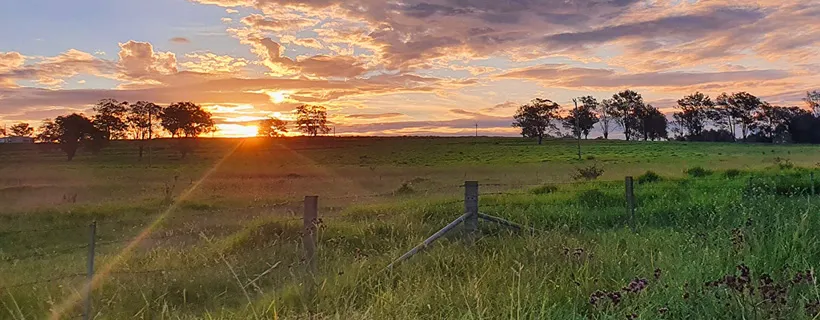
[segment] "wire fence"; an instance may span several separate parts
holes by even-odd
[[[480,185],[483,191],[479,196],[486,197],[481,205],[482,213],[493,213],[497,209],[508,209],[510,204],[504,201],[505,197],[578,196],[586,190],[602,190],[623,195],[624,199],[623,205],[633,216],[624,218],[634,230],[636,224],[634,214],[636,203],[633,198],[651,192],[663,193],[664,188],[678,188],[685,185],[692,190],[700,190],[717,194],[732,188],[746,190],[765,185],[770,182],[778,183],[778,179],[787,179],[780,176],[752,176],[728,177],[716,175],[689,179],[662,179],[647,181],[629,179],[625,181],[569,181],[532,184],[488,182]],[[178,215],[171,213],[148,215],[139,219],[106,219],[95,225],[91,235],[88,243],[48,246],[26,249],[30,252],[19,254],[8,254],[0,248],[0,261],[19,263],[34,260],[51,262],[58,257],[71,255],[91,261],[95,260],[94,251],[113,246],[120,246],[148,241],[171,241],[183,238],[202,239],[204,231],[195,229],[183,230],[161,230],[157,232],[127,236],[121,232],[124,228],[140,222],[135,228],[142,231],[159,219],[182,218],[195,218],[208,215],[207,211],[202,213]],[[312,219],[307,213],[306,198],[288,201],[276,202],[273,207],[287,206],[296,208],[303,207],[306,211],[305,215],[270,217],[272,222],[302,222],[304,229],[300,236],[310,236],[316,228],[328,221],[339,221],[352,219],[344,215],[317,215],[315,211]],[[219,263],[205,265],[196,265],[159,268],[133,268],[129,266],[108,271],[106,276],[140,276],[156,274],[185,273],[200,270],[208,270],[230,267]],[[0,230],[0,238],[12,236],[34,236],[50,233],[75,233],[82,237],[89,226],[70,226]],[[72,282],[94,273],[90,272],[64,273],[36,280],[8,283],[0,282],[0,290],[50,284],[57,282]],[[422,190],[413,190],[415,195],[441,192],[466,192],[464,199],[448,199],[444,197],[432,203],[432,205],[447,206],[464,203],[466,210],[471,210],[468,201],[470,191],[465,184],[439,186]],[[805,181],[801,186],[788,185],[808,196],[816,194],[814,174],[803,176],[786,176],[793,181]],[[391,201],[397,196],[395,192],[364,195],[323,197],[322,200],[340,200],[384,198]],[[255,280],[248,282],[248,286],[271,271],[272,267],[262,272],[254,273]],[[659,181],[672,182],[657,188],[648,186]],[[530,230],[544,231],[527,225]],[[522,203],[532,198],[522,198]],[[776,192],[767,188],[764,192]]]

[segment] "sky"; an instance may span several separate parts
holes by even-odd
[[[570,109],[573,97],[591,95],[603,100],[624,89],[638,90],[645,100],[667,113],[674,112],[675,100],[699,90],[714,97],[723,92],[747,91],[777,105],[800,105],[806,91],[820,90],[820,0],[748,0],[744,1],[688,0],[163,0],[118,1],[100,0],[0,0],[0,125],[25,121],[37,126],[42,119],[75,112],[88,113],[95,102],[106,97],[132,102],[146,100],[165,105],[178,101],[193,101],[212,112],[221,136],[255,135],[255,121],[272,115],[291,120],[293,111],[299,104],[325,105],[338,135],[473,135],[477,124],[481,135],[516,135],[520,131],[510,126],[516,108],[536,97],[550,99]]]

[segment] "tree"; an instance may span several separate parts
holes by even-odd
[[[806,112],[796,116],[789,122],[789,132],[793,141],[799,143],[820,143],[820,117],[818,117]]]
[[[708,95],[698,92],[696,92],[677,101],[677,107],[680,111],[673,114],[675,120],[684,132],[684,135],[689,139],[696,139],[702,132],[707,124],[709,111],[714,107],[714,104]]]
[[[258,128],[257,136],[270,137],[280,137],[287,133],[287,121],[282,120],[278,118],[272,117],[268,118],[260,121]]]
[[[820,91],[813,91],[811,92],[807,92],[807,96],[803,99],[815,117],[820,117]]]
[[[558,130],[553,121],[560,119],[559,113],[560,106],[551,100],[535,98],[529,104],[521,105],[514,116],[514,121],[512,126],[521,128],[523,137],[530,138],[538,138],[538,144],[542,144],[543,137],[547,132]]]
[[[599,121],[600,119],[602,133],[605,140],[608,139],[608,135],[610,131],[614,125],[614,120],[613,115],[617,113],[614,105],[614,101],[610,99],[603,99],[599,105],[598,113]]]
[[[60,133],[58,128],[55,122],[51,119],[48,118],[43,120],[39,128],[38,129],[38,133],[35,138],[38,142],[47,143],[54,143],[58,142]]]
[[[639,125],[638,114],[644,107],[644,103],[641,95],[634,91],[630,90],[626,90],[614,95],[611,101],[614,108],[613,117],[620,126],[624,129],[624,133],[626,140],[630,140],[630,138],[635,138],[637,133],[636,129]]]
[[[600,121],[595,111],[598,107],[598,102],[593,96],[586,96],[584,97],[580,97],[581,105],[579,106],[577,112],[575,109],[571,110],[569,114],[561,119],[563,123],[564,128],[572,130],[573,134],[577,137],[582,133],[586,139],[594,125]]]
[[[197,137],[202,134],[215,131],[215,125],[211,113],[202,109],[202,107],[191,102],[178,102],[170,105],[162,110],[159,114],[160,123],[163,128],[170,133],[172,137]]]
[[[812,115],[809,112],[798,107],[785,107],[773,106],[767,103],[763,103],[760,109],[755,113],[753,125],[750,127],[759,142],[775,142],[778,137],[788,133],[790,134],[789,130],[792,120],[803,115]]]
[[[0,127],[0,136],[5,137],[7,135],[7,131],[5,127],[4,125],[4,127]]]
[[[719,126],[727,127],[734,137],[736,134],[736,126],[740,124],[743,140],[748,136],[749,128],[754,122],[754,116],[758,109],[761,107],[762,103],[760,99],[746,92],[738,92],[731,95],[724,93],[719,96],[716,101],[716,112],[712,113],[712,118]]]
[[[128,102],[120,102],[114,99],[102,99],[93,107],[93,111],[96,113],[93,117],[93,123],[103,134],[103,138],[106,140],[119,139],[125,138],[128,127],[125,121],[129,106]]]
[[[315,137],[320,134],[326,134],[330,132],[330,129],[327,125],[327,112],[325,108],[321,106],[306,105],[302,105],[296,108],[297,116],[296,124],[299,130],[306,135]]]
[[[82,143],[89,142],[93,152],[102,147],[102,142],[107,134],[96,128],[92,120],[81,114],[74,114],[56,117],[53,121],[46,119],[43,124],[41,131],[37,138],[44,142],[56,142],[66,154],[68,162],[73,159],[77,150]]]
[[[656,108],[651,105],[647,105],[643,113],[642,123],[643,123],[642,127],[644,135],[644,140],[648,139],[654,141],[668,138],[668,121],[665,115]]]
[[[154,130],[158,123],[155,121],[159,116],[163,108],[153,103],[144,101],[137,101],[128,111],[126,117],[126,122],[134,139],[139,141],[139,158],[142,160],[146,141],[152,139]]]
[[[12,125],[9,129],[9,131],[15,136],[22,136],[27,137],[31,136],[34,132],[34,128],[29,125],[28,123],[23,122]]]

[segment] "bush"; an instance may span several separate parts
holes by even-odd
[[[598,166],[594,164],[586,167],[576,168],[576,173],[573,178],[576,180],[595,180],[602,175],[604,171],[603,168],[598,167]]]
[[[802,196],[811,194],[812,188],[811,182],[805,174],[797,172],[789,174],[781,175],[770,177],[756,177],[751,179],[747,187],[747,193],[756,194],[770,194],[789,197],[796,196]],[[815,188],[814,193],[820,191],[820,189]]]
[[[637,182],[640,184],[648,183],[652,183],[662,181],[663,179],[661,176],[656,173],[652,171],[647,171],[642,175],[637,178]]]
[[[793,163],[788,159],[779,157],[776,157],[773,161],[777,167],[781,170],[785,170],[792,169],[795,167]]]
[[[731,179],[735,178],[741,175],[742,175],[743,172],[739,170],[735,169],[729,169],[724,172],[725,177]]]
[[[395,192],[394,190],[394,195],[404,195],[411,194],[415,193],[415,191],[408,182],[403,183]]]
[[[558,190],[558,187],[554,185],[546,184],[532,189],[529,191],[533,194],[539,195],[548,194],[552,193]]]
[[[697,178],[704,177],[711,175],[713,172],[710,170],[700,167],[694,167],[685,171],[685,174],[686,173],[691,177]]]

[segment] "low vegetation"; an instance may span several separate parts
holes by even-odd
[[[814,319],[820,310],[815,281],[820,251],[815,235],[820,233],[812,177],[819,149],[812,146],[724,145],[713,149],[703,144],[663,143],[587,142],[584,151],[595,156],[595,163],[577,164],[574,142],[547,141],[543,147],[513,139],[449,139],[405,138],[398,140],[349,139],[221,140],[207,140],[183,161],[172,155],[173,148],[156,150],[151,168],[132,159],[130,145],[113,144],[96,156],[79,155],[72,164],[29,146],[0,147],[0,202],[0,260],[2,317],[10,319],[44,318],[59,309],[63,319],[80,316],[81,304],[69,304],[84,282],[89,222],[97,221],[97,270],[100,280],[92,301],[95,319],[163,318],[168,319],[404,319],[480,318],[569,319],[679,318]],[[460,228],[390,272],[383,267],[463,213],[463,180],[481,181],[480,211],[536,228],[537,232],[515,232],[481,221],[481,238],[469,245]],[[319,195],[318,260],[315,291],[310,293],[302,253],[302,203],[304,195]],[[635,175],[636,233],[630,231],[625,206],[623,176]],[[599,164],[607,166],[594,180],[573,181],[575,169]],[[790,169],[772,166],[772,149],[794,165]],[[683,173],[681,162],[692,168]]]

